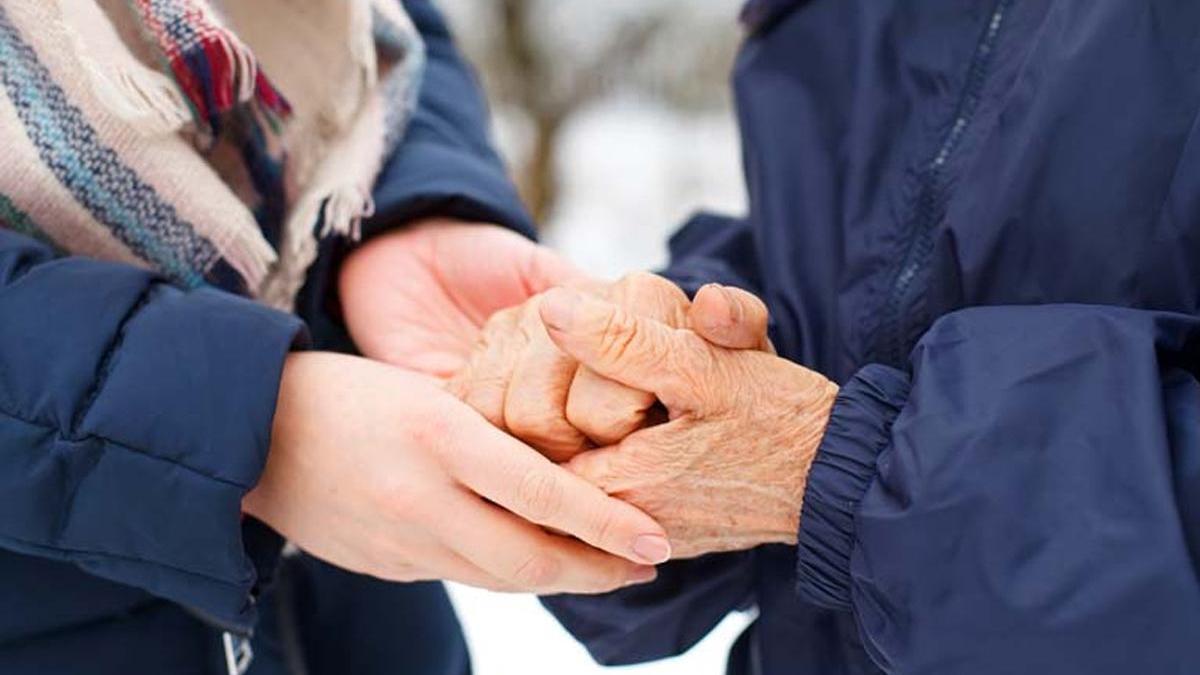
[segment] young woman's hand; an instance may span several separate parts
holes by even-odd
[[[363,356],[441,378],[449,377],[464,367],[487,319],[500,310],[519,305],[546,289],[585,277],[557,254],[511,231],[495,225],[441,219],[424,221],[374,238],[349,255],[340,269],[339,294],[344,320],[354,342]]]
[[[365,359],[324,353],[301,353],[290,356],[284,370],[267,465],[258,485],[244,500],[244,510],[270,525],[307,552],[349,570],[390,580],[447,579],[491,589],[541,593],[601,592],[654,578],[653,566],[670,556],[663,528],[638,509],[611,497],[499,430],[428,378]],[[571,536],[551,534],[543,526]]]

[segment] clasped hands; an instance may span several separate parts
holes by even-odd
[[[666,279],[643,273],[609,284],[586,278],[547,250],[491,225],[433,222],[382,237],[362,247],[345,264],[339,286],[347,326],[366,359],[315,353],[293,355],[284,369],[267,469],[243,506],[312,554],[351,570],[395,580],[443,578],[501,591],[601,592],[654,579],[654,565],[676,558],[795,541],[806,476],[838,389],[824,377],[774,355],[766,336],[767,310],[760,300],[743,291],[714,285],[703,288],[692,301]]]

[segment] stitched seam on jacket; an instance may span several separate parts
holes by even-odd
[[[166,463],[203,478],[245,491],[249,490],[251,486],[242,484],[223,477],[211,474],[181,462],[124,443],[98,434],[91,434],[71,437],[63,434],[55,424],[25,417],[7,410],[0,410],[0,414],[11,419],[56,433],[61,441],[76,444],[94,440],[105,444],[105,449],[116,448],[153,460]]]
[[[119,324],[116,333],[103,354],[91,387],[85,396],[71,423],[70,427],[67,431],[68,436],[77,437],[79,429],[84,419],[98,398],[113,369],[116,355],[123,345],[129,325],[132,321],[148,303],[156,288],[155,283],[150,283],[142,291],[137,300],[130,308]]]

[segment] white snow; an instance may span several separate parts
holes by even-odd
[[[584,650],[532,596],[498,594],[450,583],[450,594],[459,612],[472,654],[475,675],[724,675],[727,653],[733,641],[749,621],[741,614],[731,615],[699,644],[683,656],[643,665],[617,668],[604,668],[595,664]]]

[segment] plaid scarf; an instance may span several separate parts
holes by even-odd
[[[422,42],[396,0],[225,0],[214,7],[204,0],[0,0],[0,147],[5,148],[5,168],[0,174],[0,224],[45,240],[67,253],[118,261],[153,269],[186,288],[213,286],[255,297],[274,307],[290,310],[323,236],[357,236],[358,221],[372,212],[370,190],[384,159],[401,136],[414,103],[423,57]]]

